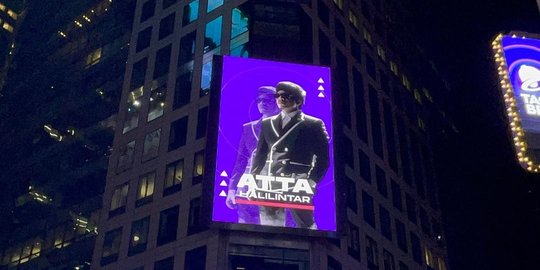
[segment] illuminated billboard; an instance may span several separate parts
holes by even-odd
[[[500,83],[503,93],[508,117],[509,117],[512,134],[518,160],[522,166],[529,171],[536,172],[540,169],[540,39],[529,35],[517,34],[500,35],[494,40],[492,44],[497,65]]]
[[[219,98],[219,110],[215,164],[212,219],[215,222],[294,228],[301,228],[320,231],[336,231],[336,221],[332,126],[331,77],[329,68],[324,67],[223,56],[221,63],[221,80]]]

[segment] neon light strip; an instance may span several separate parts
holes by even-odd
[[[263,201],[255,201],[240,199],[236,198],[236,203],[241,204],[251,205],[266,206],[276,207],[285,208],[289,208],[305,210],[314,210],[314,206],[312,205],[302,205],[294,204],[282,203]]]

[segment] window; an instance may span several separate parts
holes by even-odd
[[[125,183],[115,188],[115,189],[112,194],[109,213],[109,217],[125,212],[125,208],[127,201],[128,190],[129,186],[128,183]]]
[[[371,237],[367,236],[366,237],[366,252],[368,267],[368,269],[378,269],[379,261],[377,243]]]
[[[160,40],[168,36],[173,33],[174,29],[175,21],[175,17],[176,13],[174,12],[168,16],[164,18],[160,21],[159,36],[159,38]]]
[[[394,207],[399,210],[403,210],[402,197],[401,189],[398,183],[392,180],[391,182],[392,198],[392,202]]]
[[[193,172],[192,185],[194,185],[198,184],[202,182],[202,178],[204,174],[204,164],[205,160],[204,155],[204,151],[200,151],[200,152],[195,153],[194,158]]]
[[[375,63],[373,59],[370,55],[366,54],[365,53],[366,65],[366,70],[369,76],[375,81],[377,80],[377,73]]]
[[[380,194],[386,198],[388,197],[388,191],[386,179],[386,175],[383,169],[376,165],[376,173],[377,189]]]
[[[186,251],[185,256],[184,270],[205,270],[206,268],[206,257],[207,253],[206,246],[202,246],[191,250]]]
[[[402,76],[402,83],[405,88],[410,91],[411,91],[411,86],[410,81],[409,81],[407,76],[403,75]]]
[[[199,139],[206,136],[206,132],[208,123],[207,124],[208,112],[208,107],[203,107],[205,108],[199,109],[198,113],[197,124],[196,135],[196,139]]]
[[[162,3],[162,9],[165,9],[173,5],[174,4],[175,4],[179,1],[177,0],[163,0]]]
[[[189,235],[200,232],[203,228],[201,226],[200,218],[201,202],[200,198],[195,198],[190,201],[189,215],[188,220],[188,235]]]
[[[363,77],[361,73],[355,68],[353,68],[354,90],[354,95],[356,108],[355,109],[356,113],[357,135],[364,143],[368,143],[367,117],[365,98],[365,91],[363,83]],[[368,179],[371,179],[370,175]]]
[[[53,233],[54,235],[54,247],[59,249],[62,248],[69,246],[72,242],[75,236],[75,231],[72,225],[73,224],[65,224],[56,228],[55,228]]]
[[[371,43],[373,43],[371,34],[368,30],[364,28],[363,31],[363,36],[367,43],[371,45],[373,44]]]
[[[150,26],[143,30],[138,33],[136,49],[136,52],[139,52],[149,47],[149,46],[151,42],[152,31],[152,27]]]
[[[363,214],[364,220],[374,228],[376,228],[375,219],[375,214],[373,197],[368,194],[367,192],[363,191],[362,192],[363,212]]]
[[[405,200],[406,204],[407,214],[408,219],[415,224],[417,223],[417,218],[416,203],[412,196],[411,196],[408,194],[406,194]]]
[[[395,140],[394,127],[394,123],[393,119],[392,108],[389,102],[384,102],[383,108],[384,114],[385,129],[387,145],[388,157],[388,162],[391,168],[397,173],[397,152]],[[381,79],[382,82],[387,80],[385,79]],[[389,94],[390,90],[385,91]]]
[[[208,62],[203,63],[201,76],[201,80],[200,95],[201,97],[209,94],[211,85],[212,73],[212,60],[206,61]]]
[[[383,249],[383,270],[395,270],[395,264],[393,255],[388,251],[385,249]]]
[[[394,75],[398,76],[398,68],[396,63],[392,61],[390,61],[390,69]]]
[[[172,122],[170,130],[169,139],[168,151],[171,151],[185,145],[186,144],[187,132],[187,128],[188,118],[187,116]]]
[[[346,198],[347,207],[354,211],[356,214],[358,209],[357,204],[357,198],[356,185],[354,181],[347,177],[346,176],[346,181],[347,189],[345,194]]]
[[[344,0],[333,0],[334,4],[335,2],[336,8],[337,6],[339,10],[343,10],[343,4]]]
[[[399,264],[399,270],[409,270],[409,268],[404,262],[400,261]]]
[[[179,108],[189,103],[191,94],[192,80],[192,75],[193,73],[191,68],[182,72],[176,81],[175,87],[175,91],[173,107],[175,109]]]
[[[341,263],[332,257],[330,256],[328,256],[327,259],[327,269],[330,270],[342,270],[342,268]]]
[[[168,258],[158,261],[154,263],[154,270],[173,270],[174,268],[174,257],[168,257]]]
[[[142,88],[143,85],[145,80],[145,76],[147,68],[147,58],[145,57],[134,64],[133,67],[132,75],[131,80],[131,88]]]
[[[146,161],[156,157],[158,155],[159,149],[161,132],[161,128],[149,133],[145,136],[142,158],[143,161]]]
[[[179,53],[178,60],[178,66],[180,66],[194,59],[195,52],[196,46],[195,48],[196,42],[196,31],[194,31],[181,38],[180,43]]]
[[[377,45],[377,53],[382,60],[385,61],[386,61],[386,53],[384,49],[379,45]]]
[[[400,221],[396,219],[395,222],[397,238],[398,247],[404,252],[407,253],[408,251],[408,247],[407,242],[405,225]]]
[[[220,46],[221,45],[222,23],[222,16],[220,16],[215,19],[207,23],[205,28],[204,49],[204,53],[208,52]]]
[[[330,12],[328,7],[323,1],[319,0],[318,3],[318,16],[325,25],[328,26],[329,24],[329,16]]]
[[[146,217],[132,222],[129,246],[128,252],[128,256],[132,256],[140,253],[146,250],[148,239],[148,231],[149,229],[150,217]]]
[[[142,9],[140,20],[140,22],[144,22],[145,21],[151,17],[154,16],[156,4],[156,1],[154,0],[149,0],[143,4]]]
[[[156,176],[156,172],[154,171],[144,175],[139,178],[138,187],[136,206],[140,206],[145,204],[151,201],[154,191],[155,180]]]
[[[337,38],[341,43],[345,45],[346,43],[345,37],[346,35],[345,28],[343,24],[342,24],[340,20],[336,19],[335,22],[335,34]]]
[[[434,259],[433,255],[430,249],[426,247],[424,249],[424,259],[426,263],[427,266],[431,268],[429,269],[435,269],[435,263],[436,263]]]
[[[164,112],[165,103],[166,99],[167,85],[162,85],[164,86],[156,87],[152,87],[150,96],[149,105],[149,109],[147,119],[148,123],[149,122],[153,120],[162,116]]]
[[[349,10],[349,15],[348,17],[349,21],[354,28],[358,30],[359,29],[359,25],[358,16],[351,10]]]
[[[357,63],[361,63],[362,48],[361,47],[360,43],[355,40],[355,39],[351,37],[351,53]],[[361,91],[360,93],[362,93]]]
[[[422,251],[419,237],[414,233],[412,232],[410,232],[411,242],[411,247],[413,259],[416,262],[420,264],[422,264]]]
[[[391,241],[392,239],[391,219],[389,211],[381,205],[379,207],[379,211],[381,227],[381,232],[384,237]]]
[[[360,256],[359,229],[358,227],[350,222],[348,223],[347,244],[347,250],[349,255],[357,260],[360,260]]]
[[[184,159],[179,160],[174,162],[167,165],[165,170],[164,191],[164,196],[171,194],[177,191],[181,190],[184,174]]]
[[[360,174],[363,180],[369,183],[371,183],[371,173],[370,160],[368,156],[367,156],[360,148],[358,152],[359,154],[359,161],[360,165],[359,166],[360,170]]]
[[[172,45],[168,45],[158,50],[156,54],[155,64],[153,78],[156,79],[168,73],[169,72],[169,68],[171,53],[171,49]]]
[[[223,0],[208,0],[207,13],[209,13],[215,9],[223,5]]]
[[[86,67],[88,67],[96,64],[100,62],[102,52],[102,48],[98,48],[87,55],[86,61],[85,63]]]
[[[373,147],[374,152],[380,157],[384,159],[383,152],[383,142],[381,121],[379,100],[378,93],[370,83],[369,87],[369,96],[371,124],[372,129]],[[372,59],[367,56],[367,64]]]
[[[328,37],[323,32],[319,30],[319,61],[321,65],[331,66],[331,51],[330,41]]]
[[[195,0],[197,1],[193,1],[184,7],[183,14],[183,20],[182,25],[185,26],[193,22],[198,19],[199,0]]]
[[[105,234],[102,252],[102,257],[100,262],[102,266],[113,262],[117,261],[120,247],[121,243],[122,227],[110,231]]]
[[[8,31],[8,32],[12,32],[14,31],[14,27],[9,24],[6,22],[4,22],[2,26],[3,28],[4,29]]]
[[[141,108],[143,100],[143,88],[142,86],[130,92],[128,96],[127,103],[128,103],[126,112],[125,113],[124,125],[123,132],[124,134],[138,127],[139,115]]]
[[[431,231],[431,227],[429,221],[428,215],[426,210],[422,207],[420,207],[420,211],[419,213],[420,219],[420,223],[422,230],[425,234],[430,235]]]
[[[232,22],[231,29],[231,40],[236,37],[248,31],[248,18],[246,14],[239,8],[233,8],[231,13],[232,19],[231,17]]]
[[[179,208],[180,207],[176,206],[165,210],[160,213],[159,227],[158,229],[157,244],[158,246],[166,244],[176,240],[177,234],[178,220]]]

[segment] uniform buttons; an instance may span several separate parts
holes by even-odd
[[[282,160],[282,164],[286,164],[286,163],[285,159],[283,162]]]
[[[288,152],[288,148],[284,148],[284,151],[287,152]]]

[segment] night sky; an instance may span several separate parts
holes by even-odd
[[[439,150],[448,154],[444,159],[448,169],[438,171],[441,181],[441,200],[450,260],[450,266],[452,270],[485,269],[540,269],[540,176],[526,173],[519,165],[515,157],[496,74],[495,66],[491,56],[491,42],[497,33],[514,30],[540,34],[540,17],[535,0],[480,0],[434,1],[414,0],[417,7],[415,11],[417,29],[425,37],[422,42],[453,90],[451,102],[455,105],[454,122],[460,133]]]

